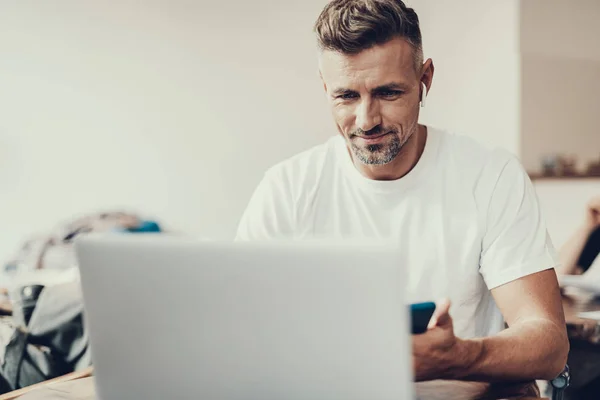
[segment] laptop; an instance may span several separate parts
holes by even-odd
[[[87,236],[76,241],[76,253],[79,260],[87,326],[89,330],[97,392],[101,400],[142,399],[271,400],[396,400],[413,398],[413,393],[408,311],[403,294],[404,277],[394,250],[383,245],[331,242],[216,242],[161,235],[113,235]]]

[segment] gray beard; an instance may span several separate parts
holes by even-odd
[[[355,143],[351,142],[351,149],[355,157],[362,163],[366,165],[384,165],[389,163],[396,158],[396,157],[400,152],[404,144],[402,143],[397,135],[393,135],[391,142],[383,144],[376,144],[368,145],[365,147],[358,147]]]

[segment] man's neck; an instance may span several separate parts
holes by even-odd
[[[358,161],[352,156],[352,152],[349,151],[355,166],[360,173],[366,177],[373,180],[388,181],[399,179],[406,175],[415,167],[424,151],[427,138],[427,126],[419,125],[417,130],[402,147],[399,154],[390,163],[383,165],[367,165]]]

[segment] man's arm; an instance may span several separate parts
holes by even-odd
[[[560,294],[554,268],[557,264],[553,248],[543,220],[534,187],[516,157],[507,161],[498,177],[486,176],[484,182],[495,182],[491,195],[486,194],[479,199],[490,199],[488,203],[481,201],[481,208],[484,212],[484,232],[481,243],[480,272],[487,286],[490,290],[509,328],[493,336],[469,340],[455,338],[447,304],[440,304],[431,328],[424,334],[413,337],[416,379],[420,380],[441,379],[458,379],[494,381],[517,381],[554,378],[564,367],[568,350],[568,344]]]
[[[450,304],[446,301],[439,304],[428,331],[424,334],[413,336],[413,351],[415,363],[415,377],[417,381],[440,379],[482,381],[490,382],[499,381],[523,381],[539,379],[549,380],[555,378],[565,366],[569,347],[561,300],[554,270],[546,270],[519,279],[493,289],[492,293],[508,324],[509,328],[494,336],[465,340],[454,337],[451,317],[448,312]]]
[[[566,363],[569,347],[559,288],[554,270],[547,270],[527,276],[493,289],[492,294],[506,321],[509,328],[494,336],[468,341],[466,346],[470,347],[471,363],[457,369],[456,376],[461,379],[494,381],[499,380],[516,380],[553,379],[561,372]]]

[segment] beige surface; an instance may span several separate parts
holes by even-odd
[[[598,123],[598,115],[600,100],[600,61],[583,61],[576,59],[543,54],[523,53],[522,57],[521,124],[522,131],[521,144],[521,160],[528,171],[541,172],[541,160],[544,155],[553,154],[574,154],[578,159],[577,168],[583,173],[590,162],[597,162],[600,158],[600,127]]]
[[[11,400],[19,398],[25,398],[30,393],[35,393],[35,396],[39,396],[38,392],[41,392],[42,397],[33,397],[36,398],[48,398],[47,395],[51,393],[62,393],[63,397],[58,397],[62,399],[66,396],[79,396],[83,394],[80,390],[92,390],[93,394],[93,385],[88,385],[88,387],[75,390],[70,384],[82,379],[90,377],[93,372],[93,367],[90,367],[83,370],[71,373],[43,382],[1,395],[0,400]],[[87,399],[91,397],[68,397],[66,398]],[[43,396],[45,392],[46,397]]]
[[[600,49],[598,45],[598,39],[600,35],[600,25],[597,21],[600,17],[600,2],[592,0],[520,0],[520,7],[521,20],[520,29],[520,45],[523,53],[539,53],[561,57],[600,62]]]
[[[19,400],[92,400],[96,399],[93,378],[91,377],[75,380],[66,382],[51,384],[39,389],[33,391],[23,396],[19,397]]]
[[[600,98],[600,47],[597,42],[600,35],[600,1],[594,0],[521,0],[520,45],[521,61],[521,158],[527,170],[539,172],[541,158],[544,154],[563,153],[576,154],[580,160],[579,167],[583,168],[589,161],[597,161],[600,156],[600,128],[597,123]]]

